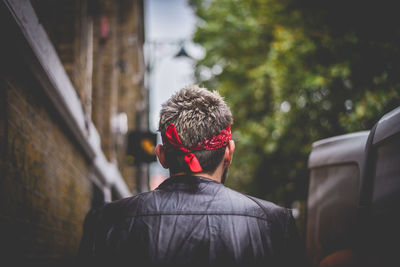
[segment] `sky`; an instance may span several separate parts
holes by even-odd
[[[182,39],[185,50],[189,55],[195,59],[201,58],[203,54],[203,50],[198,46],[194,44],[190,41],[195,30],[196,18],[192,10],[188,5],[186,0],[145,0],[145,59],[148,65],[149,63],[152,70],[147,76],[146,83],[150,90],[149,101],[150,107],[149,122],[150,130],[156,132],[158,127],[159,115],[161,104],[165,102],[173,93],[186,86],[194,83],[193,74],[193,65],[195,61],[189,58],[175,58],[174,56],[179,51]],[[150,165],[150,187],[153,188],[152,183],[158,184],[159,180],[168,176],[168,172],[157,162]]]

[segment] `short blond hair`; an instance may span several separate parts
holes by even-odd
[[[188,148],[192,147],[205,139],[218,134],[229,125],[233,123],[232,113],[224,100],[216,90],[212,92],[205,88],[202,88],[196,85],[192,85],[184,88],[174,94],[163,104],[160,113],[159,130],[164,137],[168,126],[172,123],[176,126],[177,133],[183,145]],[[206,151],[196,151],[195,154],[199,161],[204,171],[213,171],[218,164],[208,164],[208,157],[215,161],[215,153],[221,154],[225,148]],[[180,153],[176,153],[172,156],[181,158]],[[178,169],[182,168],[186,165],[182,162]]]
[[[202,141],[206,138],[219,134],[219,132],[233,122],[231,111],[217,91],[212,92],[196,85],[192,85],[182,89],[176,93],[168,100],[163,104],[160,113],[159,131],[164,134],[170,123],[175,124],[179,136],[184,146],[191,147]]]

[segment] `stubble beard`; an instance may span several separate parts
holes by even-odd
[[[226,167],[223,172],[221,179],[221,183],[224,184],[225,184],[226,178],[227,180],[228,171],[228,167]]]

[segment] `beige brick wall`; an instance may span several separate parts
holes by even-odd
[[[128,187],[132,192],[136,192],[137,174],[137,168],[129,164],[126,157],[126,147],[122,144],[123,137],[119,136],[113,131],[111,123],[112,117],[119,113],[127,113],[129,130],[138,129],[138,122],[137,118],[146,114],[138,114],[138,103],[145,101],[143,78],[144,72],[143,51],[143,43],[142,2],[137,0],[96,0],[92,1],[84,0],[32,0],[32,4],[68,75],[72,82],[80,100],[87,120],[92,120],[100,135],[102,150],[110,163],[115,161]],[[102,40],[101,27],[104,21],[108,29],[108,36]]]
[[[61,107],[56,108],[59,91],[64,89],[59,85],[54,89],[44,88],[47,80],[39,75],[54,75],[50,70],[37,72],[30,64],[40,68],[24,42],[24,37],[17,34],[19,29],[15,21],[6,18],[10,13],[6,6],[0,5],[0,28],[7,38],[0,42],[0,254],[3,263],[9,260],[15,264],[8,266],[70,266],[77,252],[82,232],[82,223],[87,212],[93,204],[92,179],[99,185],[98,198],[113,192],[113,198],[120,197],[115,191],[118,184],[120,192],[130,192],[120,183],[112,184],[108,181],[118,181],[115,177],[103,178],[98,172],[98,164],[84,155],[91,155],[85,150],[76,131],[83,130],[85,139],[87,132],[80,126],[71,124]],[[137,74],[143,41],[138,32],[144,26],[136,24],[141,19],[137,1],[120,0],[116,1],[106,0],[90,1],[86,0],[60,1],[44,0],[18,1],[24,7],[31,3],[55,48],[80,100],[85,118],[94,122],[100,135],[104,154],[108,156],[109,162],[100,163],[106,169],[110,161],[118,167],[130,190],[134,191],[136,184],[136,169],[125,162],[125,148],[116,146],[110,123],[110,117],[117,112],[127,112],[130,130],[135,128],[137,114],[136,105],[143,100],[143,82],[132,83],[132,75]],[[108,15],[110,24],[110,37],[106,43],[101,43],[98,34],[100,17]],[[121,69],[120,60],[126,61],[126,69]],[[89,11],[89,3],[94,5]],[[120,19],[120,14],[124,14],[124,19]],[[64,101],[72,101],[67,96]],[[94,175],[94,164],[97,171]],[[86,34],[94,34],[89,38]]]
[[[1,141],[2,147],[0,189],[0,252],[3,261],[8,258],[18,262],[29,262],[29,266],[35,263],[48,264],[55,266],[62,266],[72,260],[80,242],[83,218],[90,207],[91,185],[89,178],[89,166],[75,142],[65,133],[65,129],[47,99],[41,94],[37,84],[30,77],[29,73],[24,73],[21,69],[12,74],[4,76],[0,79],[1,101]]]

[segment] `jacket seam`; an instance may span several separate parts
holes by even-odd
[[[219,212],[213,213],[205,213],[203,212],[199,213],[193,212],[178,213],[170,212],[160,212],[158,213],[149,213],[143,214],[127,215],[126,217],[132,218],[137,217],[155,216],[166,215],[182,216],[201,215],[222,215],[239,216],[250,217],[260,219],[266,221],[268,221],[268,219],[266,218],[254,215],[245,214],[235,213],[223,213]]]

